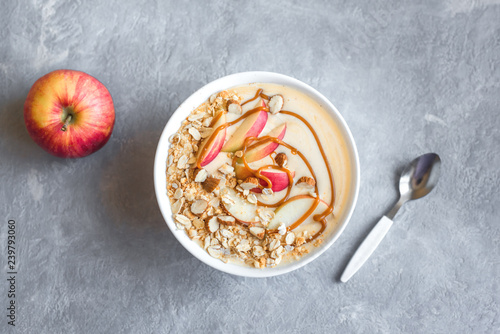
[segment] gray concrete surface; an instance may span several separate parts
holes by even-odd
[[[500,333],[500,296],[499,289],[500,241],[499,182],[500,150],[500,2],[492,0],[422,1],[135,1],[2,1],[0,13],[0,211],[1,215],[0,332],[45,333]],[[152,173],[155,148],[162,129],[176,107],[197,88],[221,76],[247,70],[268,70],[293,76],[315,87],[334,103],[348,122],[358,145],[362,179],[358,206],[344,234],[323,256],[301,269],[279,278],[247,279],[220,273],[197,261],[176,241],[162,220],[154,195]],[[56,68],[78,69],[95,76],[106,85],[114,98],[117,116],[116,126],[110,142],[96,154],[79,160],[63,160],[48,155],[33,142],[25,130],[22,109],[29,88],[37,78]],[[392,230],[370,260],[347,285],[337,281],[348,260],[375,222],[397,200],[396,179],[403,165],[420,154],[432,151],[439,153],[443,161],[443,176],[434,192],[425,199],[408,204],[397,217]],[[17,316],[15,329],[7,324],[7,219],[17,221]]]

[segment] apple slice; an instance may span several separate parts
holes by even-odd
[[[305,195],[299,195],[294,197],[293,197],[288,201],[283,204],[275,210],[275,217],[271,221],[267,228],[268,229],[276,229],[283,223],[287,227],[293,224],[301,218],[307,211],[311,209],[316,199],[312,197]],[[328,208],[328,204],[321,200],[314,210],[309,216],[310,219],[313,215],[318,214],[324,212]]]
[[[212,135],[204,139],[200,146],[198,150],[197,163],[197,167],[200,168],[205,166],[215,159],[221,150],[226,136],[226,128],[220,131],[212,141]],[[220,126],[226,123],[226,116],[224,112],[218,118],[215,123],[212,127],[214,131]]]
[[[250,115],[245,119],[222,148],[222,152],[234,152],[243,149],[244,140],[248,137],[258,137],[264,128],[266,124],[268,118],[268,114],[266,110],[261,110]],[[264,101],[262,103],[265,108]]]
[[[235,190],[228,188],[229,192],[226,196],[228,196],[235,204],[230,204],[223,200],[222,202],[224,207],[228,214],[232,216],[242,224],[251,225],[258,223],[255,219],[258,215],[257,211],[256,211],[259,207],[256,205],[249,202],[245,199],[238,196]]]
[[[271,190],[275,193],[281,191],[285,189],[289,186],[289,181],[288,174],[284,171],[272,169],[269,170],[261,171],[261,175],[265,176],[271,181],[272,185]],[[250,190],[255,193],[260,193],[263,191],[259,188],[254,188]],[[267,185],[266,181],[262,179],[259,179],[260,185],[266,187]],[[291,170],[292,178],[293,179],[295,173]]]
[[[270,180],[272,184],[271,188],[273,192],[278,192],[287,188],[289,184],[288,174],[284,171],[274,169],[270,169],[261,171],[261,175],[265,176]],[[240,164],[236,164],[235,168],[236,178],[239,179],[244,180],[248,177],[254,177],[253,173],[244,165]],[[263,191],[257,187],[250,190],[255,193],[260,193]],[[262,179],[258,180],[262,186],[266,187],[267,183]],[[292,178],[295,176],[295,172],[291,170]]]
[[[252,177],[254,176],[252,172],[243,164],[236,164],[235,167],[235,175],[237,179],[244,180],[248,177]]]
[[[248,163],[262,159],[272,153],[279,145],[273,141],[267,141],[252,148],[248,150],[245,154],[245,158]],[[274,137],[281,140],[284,138],[286,131],[286,123],[283,123],[269,132],[266,136]],[[242,162],[241,157],[237,162]]]

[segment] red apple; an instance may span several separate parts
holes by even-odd
[[[271,188],[273,192],[278,192],[287,188],[289,184],[289,180],[288,175],[285,171],[274,169],[269,169],[267,170],[262,170],[260,174],[266,177],[270,180],[272,184]],[[246,165],[236,164],[235,169],[236,178],[243,180],[248,177],[252,177],[253,173],[244,166]],[[260,193],[263,191],[257,187],[250,190],[256,193]],[[267,183],[262,179],[259,180],[261,186],[267,187]],[[296,172],[291,171],[292,177],[293,178]]]
[[[289,184],[289,180],[288,175],[285,171],[271,169],[269,170],[265,170],[261,171],[261,175],[268,178],[272,184],[271,190],[274,192],[278,192],[287,188]],[[261,193],[262,191],[259,187],[251,189],[251,191],[257,193]],[[259,179],[260,185],[266,187],[267,185],[266,181],[262,179]],[[292,178],[293,179],[295,173],[291,170]]]
[[[245,160],[249,163],[262,159],[272,153],[279,145],[273,141],[267,141],[252,148],[248,150],[245,154]],[[284,138],[286,131],[286,123],[283,124],[275,128],[269,132],[266,136],[273,137],[277,138],[281,140]],[[237,162],[242,162],[241,157]]]
[[[84,157],[98,150],[105,145],[111,135],[115,120],[115,113],[112,98],[105,86],[93,77],[83,72],[71,70],[56,70],[45,75],[37,80],[30,89],[24,105],[24,116],[27,129],[30,135],[35,142],[48,152],[58,157],[69,158]]]
[[[225,128],[217,133],[216,137],[212,140],[211,136],[206,137],[201,144],[198,150],[197,163],[197,167],[200,168],[205,166],[215,159],[221,150],[226,136],[226,130]],[[223,112],[216,120],[212,127],[214,130],[226,123],[226,116]]]
[[[243,120],[241,124],[222,148],[222,152],[234,152],[242,149],[244,144],[245,139],[248,137],[257,137],[261,133],[265,126],[268,118],[268,114],[266,110],[262,110],[252,114]],[[263,100],[260,104],[261,107],[266,107],[265,103]]]

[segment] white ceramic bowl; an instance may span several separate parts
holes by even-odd
[[[249,277],[268,277],[283,274],[299,268],[312,261],[328,249],[338,238],[346,226],[353,212],[357,199],[359,188],[359,159],[355,143],[349,128],[339,112],[324,96],[308,85],[296,79],[280,74],[268,72],[242,72],[218,79],[206,85],[197,91],[181,104],[171,117],[164,129],[159,141],[156,153],[154,167],[154,181],[157,200],[161,211],[166,222],[173,234],[178,240],[190,253],[203,262],[214,268],[231,274]],[[193,110],[203,103],[214,93],[233,87],[252,83],[272,83],[289,86],[303,92],[324,107],[338,125],[346,141],[348,153],[350,155],[352,180],[351,189],[345,209],[346,213],[343,220],[339,222],[336,231],[325,237],[324,241],[319,247],[315,247],[310,253],[293,262],[272,268],[259,269],[223,262],[210,256],[207,252],[189,238],[184,230],[177,230],[173,220],[171,208],[166,189],[166,166],[168,151],[170,144],[168,140],[179,128],[181,124]]]

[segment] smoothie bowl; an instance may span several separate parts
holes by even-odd
[[[332,245],[345,228],[355,207],[359,186],[359,162],[353,138],[342,116],[326,98],[309,86],[291,77],[269,72],[245,72],[227,76],[207,84],[187,99],[173,114],[162,133],[155,157],[154,176],[156,196],[164,219],[174,235],[185,248],[204,263],[227,273],[251,277],[264,277],[277,275],[292,271],[312,261]]]

